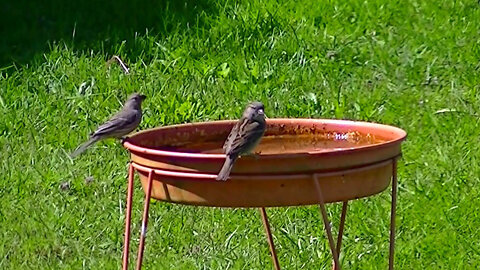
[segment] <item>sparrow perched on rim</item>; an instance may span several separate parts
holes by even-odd
[[[241,155],[251,153],[260,141],[266,129],[266,124],[264,110],[264,105],[260,102],[251,102],[245,109],[241,118],[232,129],[223,147],[227,156],[224,164],[216,179],[217,180],[226,181],[228,178],[231,170],[236,159]]]
[[[126,101],[121,111],[111,117],[108,121],[97,128],[97,130],[90,135],[90,139],[86,142],[80,145],[70,156],[73,158],[85,151],[88,147],[100,140],[108,138],[122,138],[137,128],[141,121],[142,115],[141,105],[146,96],[138,93],[133,93]]]

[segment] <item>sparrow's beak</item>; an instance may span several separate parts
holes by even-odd
[[[140,95],[140,97],[142,101],[146,99],[146,95]]]
[[[259,109],[258,112],[259,115],[262,115],[266,118],[268,118],[263,109]]]

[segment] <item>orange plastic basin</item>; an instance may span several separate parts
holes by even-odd
[[[221,153],[221,147],[236,121],[216,121],[168,126],[142,131],[129,137],[124,145],[131,153],[131,159],[138,171],[143,188],[146,189],[149,169],[153,169],[152,197],[159,200],[184,204],[225,207],[261,207],[307,205],[320,203],[315,182],[316,178],[322,191],[325,202],[333,202],[349,200],[372,195],[381,192],[389,185],[392,174],[392,161],[401,155],[401,143],[406,137],[406,132],[396,127],[372,123],[340,120],[310,119],[267,119],[267,130],[256,150],[256,155],[239,157],[227,182],[214,181],[225,159],[225,155]]]

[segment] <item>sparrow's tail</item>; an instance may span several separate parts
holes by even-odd
[[[82,144],[71,154],[70,155],[71,158],[74,158],[82,153],[89,147],[93,144],[97,142],[100,138],[95,136],[95,137],[90,138],[88,141]]]
[[[235,156],[233,156],[227,155],[227,157],[223,166],[216,179],[217,180],[221,181],[225,181],[227,180],[229,176],[234,163],[237,157]]]

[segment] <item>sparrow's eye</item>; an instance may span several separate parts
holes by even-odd
[[[264,110],[262,109],[258,109],[257,113],[260,114],[264,114]]]

